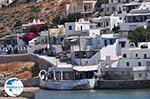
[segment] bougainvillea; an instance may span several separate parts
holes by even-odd
[[[35,25],[28,26],[27,29],[29,32],[34,32],[34,33],[43,31],[44,29],[44,24],[33,24]]]
[[[45,29],[45,25],[43,24],[33,24],[35,25],[31,25],[27,27],[26,28],[28,32],[29,33],[22,35],[24,36],[19,36],[19,39],[22,39],[27,45],[28,43],[28,42],[34,38],[38,37],[39,36],[40,36],[39,32],[43,31]]]

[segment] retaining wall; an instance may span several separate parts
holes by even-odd
[[[107,80],[101,81],[103,80],[98,80],[96,83],[95,89],[139,89],[146,88],[150,88],[150,80]]]

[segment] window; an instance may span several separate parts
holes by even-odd
[[[138,62],[138,66],[141,66],[141,62]]]
[[[110,40],[110,44],[113,44],[113,40],[111,38]]]
[[[104,45],[107,46],[107,40],[104,40]]]
[[[115,7],[112,7],[112,12],[115,12]]]
[[[126,66],[130,66],[129,62],[126,62]]]
[[[150,66],[150,61],[146,61],[146,66]]]
[[[72,30],[72,26],[69,26],[69,30]]]
[[[146,73],[145,76],[148,77],[148,73]]]
[[[138,56],[138,54],[135,54],[136,59]]]
[[[119,42],[119,43],[122,49],[123,48],[124,48],[126,43],[127,42]]]
[[[93,43],[93,39],[91,37],[90,39],[86,39],[87,43],[86,41],[87,45],[91,45],[92,47]]]
[[[107,8],[107,11],[109,11],[109,8]]]
[[[140,73],[138,75],[140,79],[142,76],[142,74]]]
[[[144,58],[146,59],[147,58],[147,54],[144,54]]]
[[[80,29],[81,27],[81,31],[83,29],[81,25]]]
[[[109,22],[106,22],[106,26],[109,26]]]
[[[123,58],[126,58],[128,56],[125,54],[123,54]]]
[[[101,23],[99,21],[98,26],[99,27],[101,27]]]

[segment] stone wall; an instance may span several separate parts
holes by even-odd
[[[40,83],[40,79],[38,78],[30,78],[26,80],[24,80],[22,81],[25,88],[26,87],[39,87]]]
[[[98,80],[96,83],[95,89],[139,89],[146,88],[150,88],[150,80]]]

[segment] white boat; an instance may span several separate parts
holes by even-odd
[[[44,89],[55,90],[76,90],[81,89],[79,90],[93,89],[95,85],[95,81],[94,72],[97,71],[97,66],[76,66],[78,67],[66,68],[53,68],[53,69],[51,68],[48,72],[44,71],[45,70],[40,71],[39,75],[41,79],[40,84],[40,88]]]
[[[69,80],[55,81],[47,81],[49,80],[45,81],[41,81],[40,86],[42,89],[58,90],[70,90],[85,89],[93,89],[95,84],[95,79],[83,79],[81,80]]]

